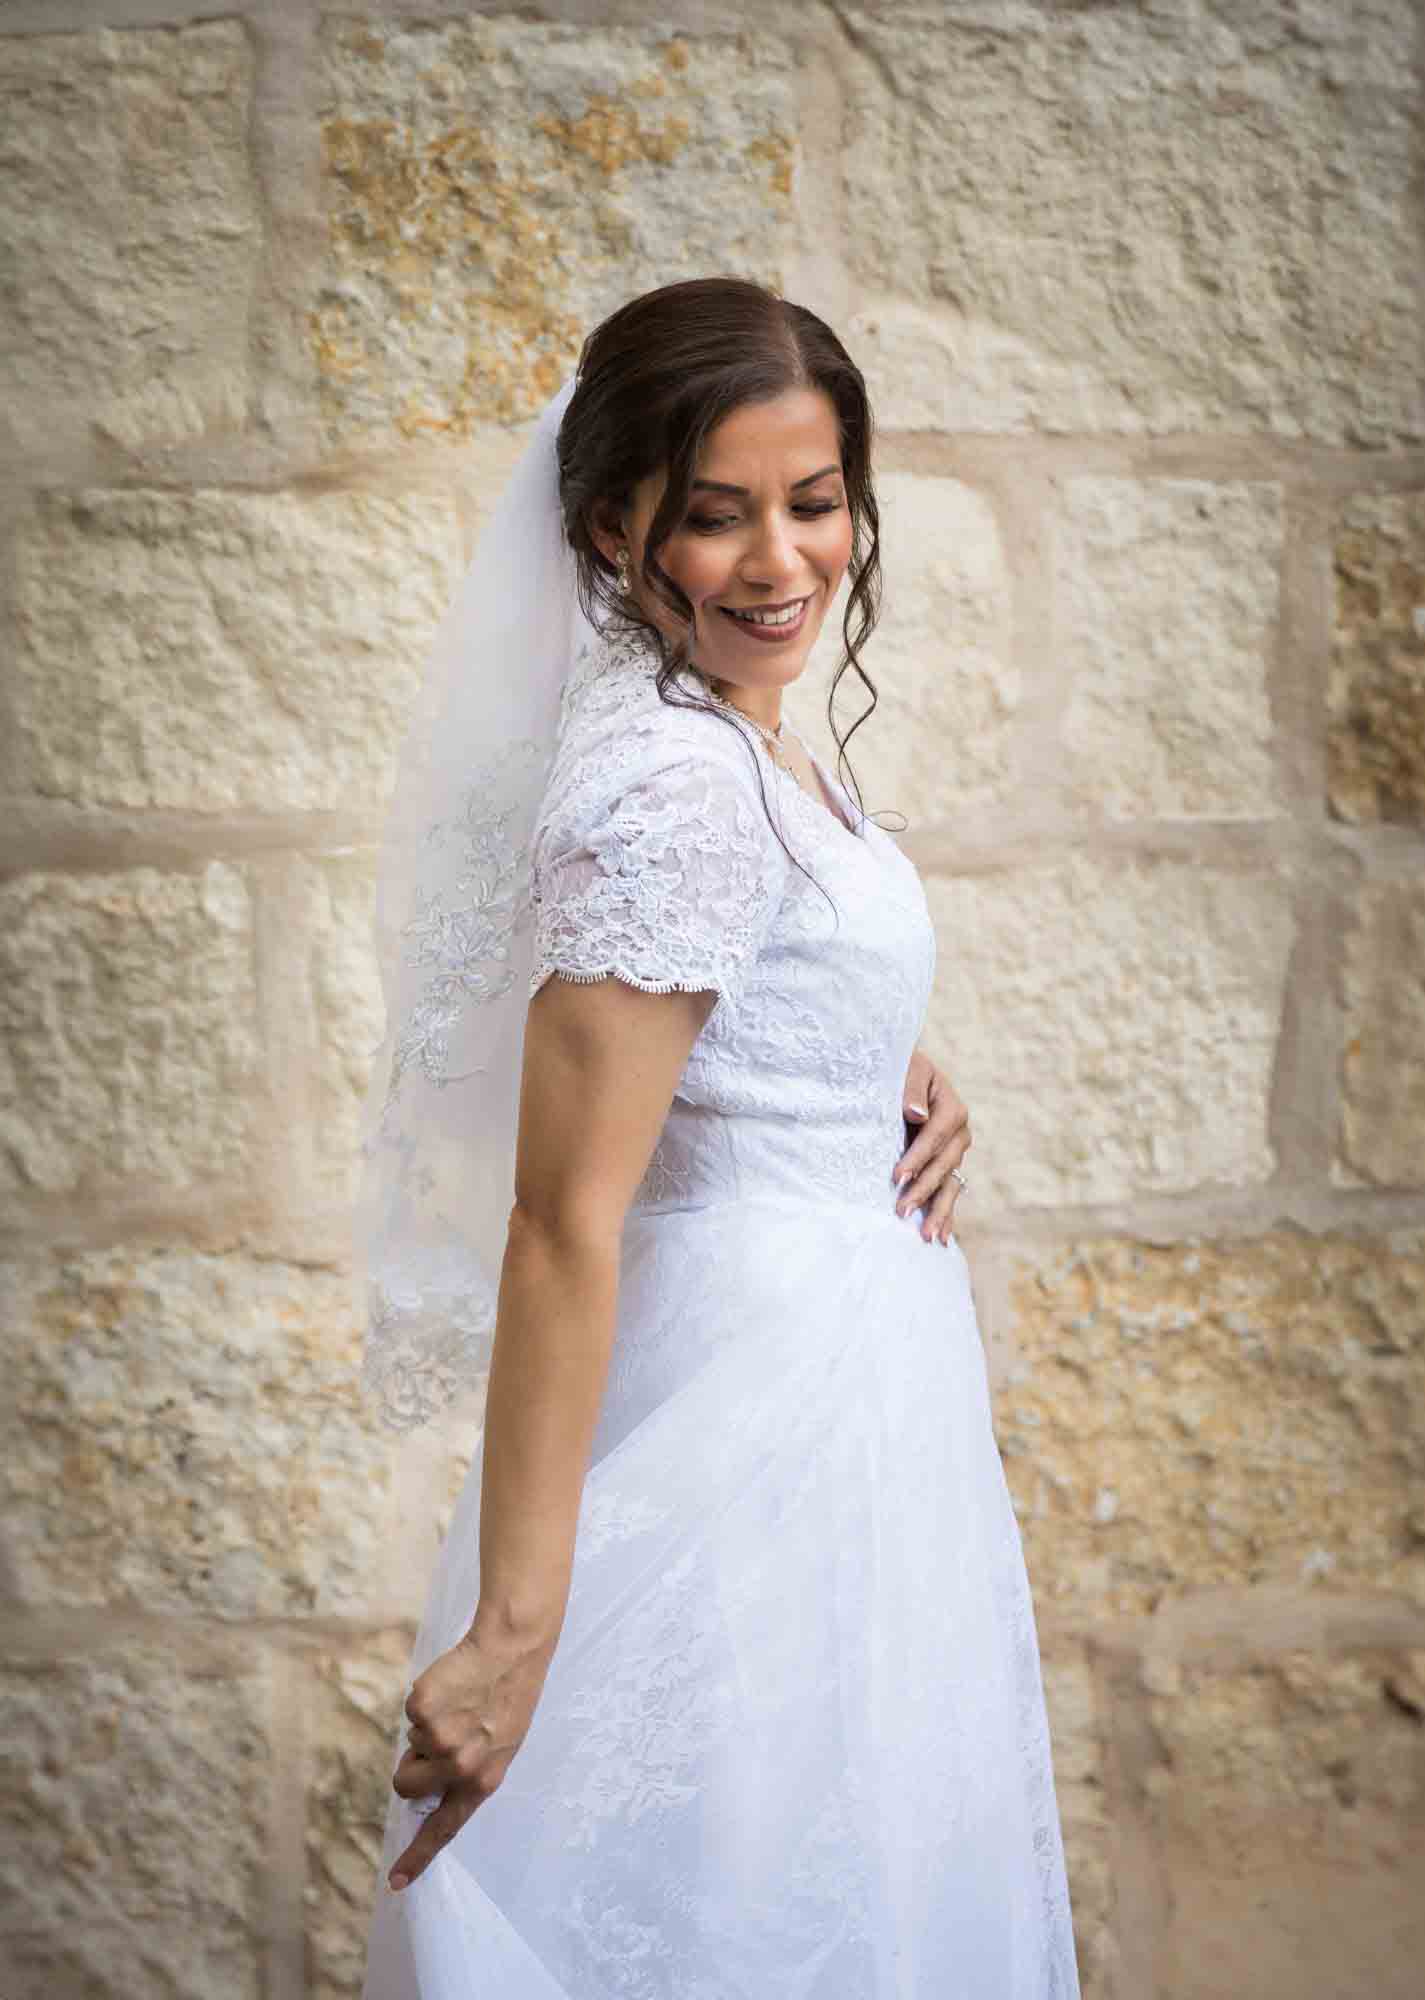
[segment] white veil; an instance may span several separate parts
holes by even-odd
[[[434,639],[415,716],[403,748],[379,867],[376,930],[387,1022],[367,1097],[356,1249],[365,1262],[368,1302],[364,1379],[390,1425],[404,1430],[427,1420],[488,1366],[513,1182],[519,1091],[533,942],[529,898],[529,852],[557,742],[562,689],[574,660],[595,633],[577,602],[574,556],[562,535],[556,439],[577,378],[572,376],[541,414]]]

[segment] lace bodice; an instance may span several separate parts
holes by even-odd
[[[907,1065],[923,1023],[935,962],[935,938],[918,872],[887,832],[858,814],[848,794],[817,764],[844,819],[813,799],[763,749],[752,724],[670,704],[656,689],[657,656],[646,637],[603,638],[578,662],[566,684],[560,741],[533,846],[531,876],[534,937],[531,995],[553,975],[589,981],[610,973],[645,990],[714,990],[719,996],[695,1043],[631,1213],[765,1194],[823,1195],[882,1208],[894,1206],[892,1171],[905,1145],[900,1104]],[[696,694],[695,675],[673,683]],[[812,878],[796,868],[775,830]]]

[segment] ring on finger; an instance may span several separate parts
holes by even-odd
[[[959,1185],[962,1190],[968,1188],[968,1181],[958,1168],[952,1167],[949,1171],[950,1175]]]

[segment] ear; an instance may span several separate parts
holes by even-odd
[[[612,566],[616,565],[619,548],[627,546],[627,538],[621,513],[612,501],[602,499],[594,503],[589,516],[590,535],[600,552]]]

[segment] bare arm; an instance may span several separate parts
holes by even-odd
[[[513,1209],[502,1267],[486,1406],[480,1530],[481,1595],[468,1633],[419,1676],[406,1703],[411,1745],[395,1772],[394,1789],[405,1798],[443,1797],[391,1870],[392,1887],[415,1879],[499,1783],[527,1733],[554,1653],[566,1608],[582,1489],[612,1348],[620,1241],[626,1210],[650,1157],[697,1035],[715,1003],[715,992],[651,994],[613,978],[578,983],[554,977],[533,997],[526,1023]]]
[[[716,1000],[714,992],[650,994],[611,977],[584,984],[555,977],[531,1001],[526,1028],[513,1211],[502,1272],[486,1408],[481,1517],[481,1591],[475,1630],[543,1640],[556,1638],[567,1596],[582,1487],[610,1356],[616,1314],[619,1241],[628,1206],[647,1165],[697,1035]]]

